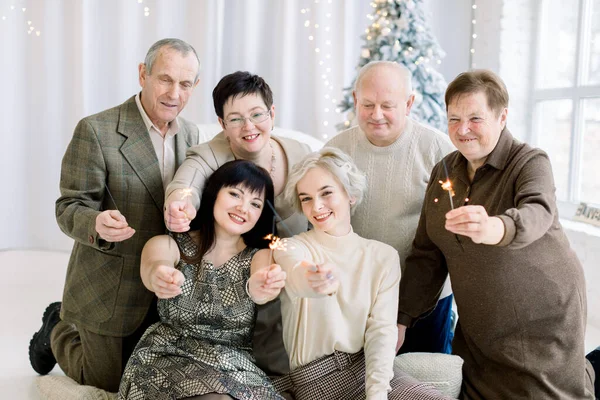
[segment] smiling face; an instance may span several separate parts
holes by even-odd
[[[147,71],[146,65],[142,63],[139,67],[139,82],[142,88],[141,101],[143,108],[154,125],[164,133],[168,130],[168,124],[176,118],[186,105],[193,90],[197,84],[196,77],[199,66],[196,56],[191,52],[184,56],[178,51],[164,46],[159,52],[153,65],[151,72]]]
[[[466,93],[455,97],[448,106],[448,133],[453,144],[468,161],[473,171],[483,165],[488,156],[497,145],[500,135],[506,124],[507,114],[507,108],[503,108],[499,113],[489,108],[485,92]]]
[[[303,213],[316,230],[323,231],[333,236],[340,236],[348,234],[351,228],[350,199],[342,185],[339,182],[330,172],[320,167],[315,167],[310,169],[296,185],[296,189]]]
[[[271,108],[269,117],[263,121],[258,123],[252,123],[248,118],[269,111],[263,100],[259,94],[250,94],[242,97],[230,97],[223,106],[223,119],[219,119],[225,135],[229,141],[232,151],[239,157],[245,159],[254,157],[268,144],[273,124],[274,113],[275,109],[274,104]],[[226,122],[238,118],[246,118],[242,127],[232,127]]]
[[[262,212],[264,205],[264,193],[259,193],[253,192],[242,185],[238,185],[234,187],[223,187],[218,193],[213,210],[215,221],[215,230],[217,234],[224,232],[230,235],[241,235],[250,231],[256,224]]]
[[[397,69],[384,65],[371,68],[363,75],[356,90],[353,94],[359,126],[373,145],[382,147],[390,145],[396,141],[402,133],[408,116],[414,100],[414,96],[407,92],[405,85],[406,79]]]

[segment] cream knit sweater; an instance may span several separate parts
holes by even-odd
[[[394,143],[385,147],[378,147],[369,142],[364,132],[357,126],[345,130],[327,142],[326,146],[337,147],[352,157],[358,167],[367,175],[368,187],[363,200],[352,217],[352,225],[355,232],[362,237],[376,240],[390,245],[398,251],[402,268],[411,250],[417,227],[427,184],[433,167],[447,154],[455,150],[447,135],[430,127],[407,118],[404,131]],[[448,281],[440,297],[446,297],[452,293]]]
[[[292,370],[335,351],[354,353],[364,349],[366,368],[366,389],[367,399],[386,399],[392,377],[397,335],[396,325],[400,274],[398,251],[383,243],[362,238],[353,232],[341,237],[332,236],[324,232],[313,230],[288,238],[287,251],[274,251],[275,260],[287,274],[286,286],[280,295],[283,325],[283,337]],[[337,266],[337,276],[340,282],[339,288],[334,296],[317,295],[308,285],[303,267],[296,267],[303,259],[317,263],[330,262]]]

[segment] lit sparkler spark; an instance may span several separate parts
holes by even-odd
[[[448,178],[445,182],[440,180],[439,181],[443,190],[448,191],[450,201],[451,209],[453,209],[453,202],[452,198],[455,194],[454,189],[453,191],[452,185],[449,179]]]
[[[186,200],[186,205],[187,204],[189,203],[189,200],[186,199],[188,199],[192,197],[192,188],[190,187],[188,188],[186,188],[182,189],[181,193],[180,200]],[[190,219],[186,212],[184,211],[186,218]]]
[[[192,189],[190,188],[186,188],[182,189],[182,190],[180,199],[183,200],[187,198],[192,196]]]
[[[270,250],[270,261],[274,259],[272,257],[273,255],[273,251],[276,250],[287,251],[287,239],[285,238],[281,238],[271,233],[264,237],[266,238],[263,239],[270,240],[269,246]]]

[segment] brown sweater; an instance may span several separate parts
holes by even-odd
[[[450,209],[448,192],[443,191],[438,181],[446,179],[443,164],[437,163],[430,178],[412,251],[401,280],[398,321],[409,326],[432,310],[448,273],[451,278],[459,315],[452,351],[464,359],[462,399],[518,399],[522,398],[593,399],[593,389],[584,355],[584,337],[586,322],[586,291],[582,268],[559,223],[554,194],[555,190],[550,163],[544,152],[519,142],[505,129],[483,166],[478,169],[471,183],[468,177],[466,160],[458,151],[446,156],[445,160],[455,192],[453,200],[456,207],[467,204],[484,206],[489,215],[501,217],[507,231],[501,242],[494,246],[473,243],[470,238],[453,234],[444,228],[445,215]]]

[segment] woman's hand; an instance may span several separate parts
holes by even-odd
[[[327,295],[333,295],[337,290],[339,286],[339,281],[336,276],[336,267],[334,264],[327,262],[320,264],[316,264],[305,260],[301,262],[300,266],[306,270],[305,275],[309,285],[315,292],[315,293]]]
[[[181,200],[174,200],[165,205],[164,217],[166,228],[173,232],[187,232],[190,228],[190,223],[196,216],[196,210],[188,199]]]
[[[166,263],[157,262],[153,267],[150,273],[149,280],[150,288],[148,288],[154,292],[159,299],[167,299],[175,297],[182,293],[181,287],[185,280],[184,275],[177,269],[170,265],[166,265]]]
[[[256,304],[263,304],[277,297],[285,285],[286,274],[278,264],[271,264],[269,267],[261,269],[252,274],[248,281],[248,295]]]
[[[398,335],[397,339],[396,350],[395,348],[396,353],[397,355],[399,351],[405,340],[405,336],[407,327],[401,324],[397,324]]]
[[[456,234],[470,237],[474,243],[478,243],[494,245],[500,242],[504,236],[505,230],[504,224],[499,217],[489,217],[484,207],[476,205],[469,205],[454,209],[446,214],[446,219],[445,228],[449,231]]]

